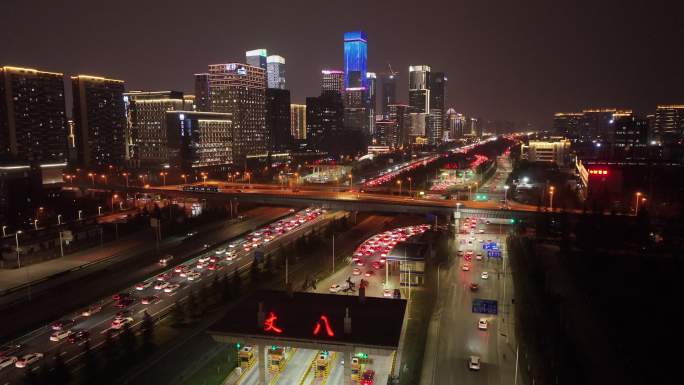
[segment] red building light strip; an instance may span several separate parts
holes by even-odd
[[[589,169],[589,174],[596,175],[608,175],[608,170],[602,169],[591,169],[590,171]]]

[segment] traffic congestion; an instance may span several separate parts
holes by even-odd
[[[0,347],[0,382],[4,384],[17,383],[23,370],[37,370],[44,359],[61,355],[66,363],[78,359],[83,351],[82,346],[88,339],[93,348],[100,346],[107,337],[116,338],[126,326],[137,327],[147,312],[154,320],[163,317],[178,299],[182,300],[198,282],[212,278],[215,274],[243,269],[251,264],[254,251],[265,252],[271,244],[319,222],[326,211],[318,208],[307,208],[286,217],[249,233],[242,237],[216,245],[205,245],[205,250],[160,273],[121,291],[52,322]],[[160,259],[159,264],[164,266],[173,264],[174,256],[165,256]]]

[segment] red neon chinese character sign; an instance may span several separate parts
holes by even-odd
[[[279,334],[282,333],[282,329],[277,327],[275,324],[275,322],[278,318],[273,312],[269,312],[269,316],[264,322],[264,330],[268,332],[268,331],[272,331]]]
[[[608,170],[603,169],[593,169],[589,170],[589,173],[595,175],[606,175],[608,174]]]
[[[326,332],[329,337],[333,337],[334,333],[329,323],[327,316],[321,314],[319,321],[315,322],[317,323],[313,331],[313,335],[316,336],[318,335],[321,329],[321,322],[318,322],[322,320],[325,326]]]

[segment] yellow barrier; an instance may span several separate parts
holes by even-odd
[[[297,348],[293,348],[291,354],[287,358],[284,363],[282,368],[275,374],[269,382],[269,385],[271,385],[275,384],[277,380],[280,376],[282,372],[284,372],[291,359],[297,351]]]
[[[331,357],[331,361],[332,361],[328,368],[330,368],[327,374],[324,378],[320,385],[324,385],[326,384],[329,377],[329,372],[333,370],[331,369],[334,369],[336,354],[334,351]]]

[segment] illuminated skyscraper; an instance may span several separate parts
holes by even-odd
[[[367,36],[365,32],[361,31],[344,32],[344,72],[345,76],[344,83],[344,88],[367,87]]]
[[[266,126],[265,111],[266,70],[261,68],[238,63],[229,63],[225,64],[214,64],[209,66],[210,81],[209,79],[211,112],[232,113],[232,136],[233,146],[232,157],[237,162],[241,162],[248,155],[264,154],[266,152],[269,134]]]
[[[375,131],[375,120],[377,83],[376,74],[372,72],[367,72],[367,82],[368,86],[366,92],[366,107],[367,111],[366,115],[368,132],[369,135],[373,135]]]
[[[0,158],[36,162],[64,162],[67,158],[67,120],[65,112],[64,83],[63,74],[40,71],[32,69],[5,66],[0,68]]]
[[[291,134],[295,139],[300,140],[306,139],[306,104],[290,104],[291,122]]]
[[[272,55],[267,57],[267,74],[268,88],[286,89],[285,72],[285,60],[282,56],[276,55]]]
[[[429,90],[430,82],[430,67],[426,65],[409,66],[409,105],[411,108],[411,112],[418,113],[429,113],[430,107],[430,88]]]
[[[255,67],[267,70],[267,49],[257,49],[251,50],[246,52],[246,64]]]
[[[444,134],[444,122],[446,85],[447,79],[443,72],[432,72],[429,77],[429,88],[430,94],[429,112],[430,116],[429,117],[426,135],[429,143],[432,144],[438,144],[442,142]]]
[[[658,105],[654,117],[654,123],[652,131],[652,140],[664,140],[663,136],[681,136],[684,132],[684,105]]]
[[[179,168],[182,172],[191,173],[199,169],[210,169],[220,171],[226,171],[228,165],[233,163],[232,145],[232,115],[228,113],[221,113],[186,111],[165,111],[165,126],[167,130],[166,136],[168,140],[167,149],[170,165]]]
[[[138,167],[142,165],[149,166],[160,166],[168,161],[167,145],[166,112],[178,110],[192,110],[192,102],[186,99],[181,91],[131,91],[124,94],[124,101],[127,123],[127,156],[131,165]]]
[[[126,151],[126,119],[124,101],[124,81],[84,75],[72,76],[73,106],[73,115],[76,127],[77,158],[80,165],[87,168],[102,169],[110,165],[117,166],[124,166]]]
[[[319,147],[325,137],[342,130],[344,121],[344,109],[342,99],[339,94],[334,92],[324,93],[318,97],[306,97],[306,139],[308,144],[315,149]]]
[[[330,70],[326,69],[321,71],[322,76],[321,81],[321,94],[328,92],[337,92],[341,96],[344,92],[344,72],[339,70]]]

